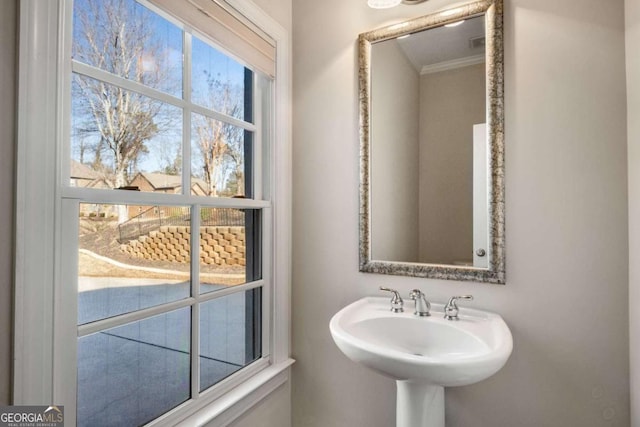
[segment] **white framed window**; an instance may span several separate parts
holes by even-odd
[[[14,404],[64,404],[67,422],[93,426],[98,419],[133,425],[203,422],[223,413],[229,420],[288,378],[289,355],[290,181],[289,40],[286,31],[248,1],[228,1],[224,7],[210,1],[120,0],[71,0],[44,2],[26,0],[21,5],[18,169]]]

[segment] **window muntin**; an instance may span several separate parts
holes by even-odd
[[[80,200],[80,206],[124,206],[116,209],[118,221],[124,223],[132,218],[136,207],[141,214],[145,207],[175,207],[189,210],[191,227],[188,233],[191,244],[189,282],[180,282],[182,298],[187,288],[190,294],[181,299],[173,297],[147,304],[130,303],[130,307],[118,311],[108,307],[100,316],[84,313],[84,323],[78,326],[78,347],[86,347],[87,338],[132,324],[141,323],[172,312],[179,306],[192,313],[188,341],[192,343],[196,356],[192,355],[190,368],[191,398],[238,370],[265,356],[262,349],[262,294],[265,283],[262,279],[263,225],[263,209],[269,206],[269,201],[261,199],[269,192],[264,172],[269,170],[267,148],[269,140],[267,123],[253,123],[255,117],[271,119],[269,112],[271,79],[242,66],[243,96],[240,109],[217,111],[214,103],[209,104],[210,109],[191,101],[192,88],[191,73],[193,53],[190,47],[194,38],[187,30],[181,33],[185,48],[182,85],[184,96],[160,87],[147,86],[142,79],[113,73],[108,69],[87,67],[74,57],[71,63],[77,92],[82,80],[95,80],[118,93],[129,93],[135,97],[146,97],[150,105],[157,103],[167,110],[173,111],[173,123],[181,116],[180,124],[169,126],[162,133],[164,140],[152,147],[152,138],[145,140],[146,155],[162,151],[156,147],[169,147],[170,154],[175,152],[173,176],[182,185],[175,191],[144,190],[132,182],[132,177],[157,173],[158,162],[145,166],[139,159],[126,167],[125,185],[88,186],[73,173],[78,164],[88,166],[77,157],[81,147],[76,130],[89,128],[80,120],[88,114],[74,110],[73,92],[71,102],[72,114],[69,151],[71,158],[70,177],[63,196]],[[212,267],[201,261],[202,248],[197,243],[203,222],[213,210],[242,211],[246,237],[245,264],[233,283],[211,280]],[[213,195],[194,191],[197,177],[193,173],[193,118],[198,116],[214,119],[226,129],[241,136],[233,140],[239,147],[234,158],[225,150],[223,165],[233,171],[235,183],[227,176],[222,194]],[[208,361],[211,356],[226,351],[232,341],[216,344],[213,339],[220,338],[225,327],[229,332],[223,336],[243,339],[233,346],[244,345],[244,358],[233,358],[225,372],[212,368]],[[220,324],[212,324],[205,316],[210,315],[217,302],[236,298],[243,301],[243,310],[220,317]],[[87,405],[79,398],[77,411],[78,423],[87,422]],[[146,194],[129,191],[107,192],[103,190],[118,187],[130,190],[143,190]],[[78,352],[78,370],[86,361],[81,359],[88,351]],[[167,399],[172,402],[164,411],[180,403],[180,398]],[[238,199],[235,208],[228,207],[230,198]],[[131,6],[132,0],[119,0],[115,2]],[[161,337],[163,333],[156,331],[144,335]],[[149,344],[136,337],[139,346]],[[78,371],[79,380],[88,374]],[[79,4],[87,4],[92,0],[82,0]],[[98,92],[98,97],[109,98]],[[256,116],[255,105],[260,106]],[[115,175],[115,165],[110,172]],[[206,349],[201,347],[206,340]]]

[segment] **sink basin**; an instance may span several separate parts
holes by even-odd
[[[335,315],[330,322],[330,329],[334,340],[343,353],[351,359],[392,378],[399,380],[418,379],[442,386],[459,386],[471,384],[487,378],[495,373],[504,365],[512,350],[512,339],[510,331],[501,317],[496,314],[473,309],[461,308],[458,321],[444,320],[443,304],[432,304],[431,317],[414,316],[412,307],[405,307],[405,313],[392,313],[389,309],[389,298],[366,297],[347,306]]]
[[[366,297],[347,306],[332,317],[330,324],[330,330],[334,340],[342,352],[352,360],[398,381],[398,426],[444,426],[444,387],[469,385],[486,379],[502,368],[511,354],[513,343],[510,331],[502,318],[495,313],[461,307],[458,320],[453,321],[444,319],[443,304],[432,304],[431,317],[414,316],[412,305],[405,306],[405,313],[394,313],[390,311],[389,297]]]

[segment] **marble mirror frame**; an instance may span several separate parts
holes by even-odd
[[[358,39],[360,162],[360,271],[364,272],[441,279],[505,284],[505,214],[504,191],[504,101],[503,88],[504,84],[503,57],[503,0],[480,0],[453,8],[360,34]],[[370,186],[370,160],[371,64],[371,47],[373,43],[398,37],[404,35],[481,15],[485,15],[486,33],[486,69],[488,141],[490,153],[489,160],[489,241],[490,247],[488,268],[375,260],[371,259]]]

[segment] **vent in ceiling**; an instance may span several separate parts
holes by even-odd
[[[485,36],[480,36],[478,37],[470,38],[469,41],[469,46],[471,49],[480,48],[484,48],[486,39]]]

